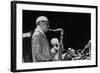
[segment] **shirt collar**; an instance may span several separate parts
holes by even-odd
[[[41,29],[37,27],[35,30],[36,31],[38,31],[44,34],[44,33]]]

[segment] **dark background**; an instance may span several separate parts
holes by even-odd
[[[35,28],[36,28],[36,24],[35,24],[37,17],[42,16],[46,16],[48,18],[50,26],[50,28],[54,29],[61,28],[64,30],[64,37],[63,41],[64,45],[64,48],[67,49],[70,47],[75,49],[75,50],[79,49],[83,49],[84,47],[88,42],[91,38],[90,39],[91,35],[90,33],[91,31],[91,22],[90,24],[91,20],[90,22],[91,17],[89,16],[92,16],[88,13],[79,13],[63,12],[59,12],[43,11],[37,11],[23,10],[23,33],[30,32],[32,31],[33,33]],[[26,61],[29,60],[27,61],[31,61],[31,37],[29,38],[24,38],[23,41],[23,53],[24,61],[28,62]],[[49,32],[47,33],[46,34],[46,35],[48,39],[49,42],[52,37],[57,37],[59,40],[60,32]],[[30,59],[27,59],[28,58]]]

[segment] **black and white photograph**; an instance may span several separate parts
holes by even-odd
[[[13,45],[12,51],[11,51],[13,56],[12,57],[12,71],[24,71],[34,70],[32,71],[38,70],[42,70],[59,69],[76,68],[89,67],[93,67],[97,66],[97,39],[96,37],[97,33],[96,28],[97,30],[97,11],[96,13],[97,7],[95,6],[88,6],[60,4],[43,3],[27,2],[13,1],[12,4],[12,35],[14,35],[12,39],[16,40],[16,42],[14,41],[12,41]]]
[[[90,60],[91,58],[91,37],[90,19],[91,18],[89,13],[73,13],[55,12],[37,11],[31,11],[23,10],[23,62],[40,62],[57,61],[62,61],[67,60],[65,61],[80,60]]]

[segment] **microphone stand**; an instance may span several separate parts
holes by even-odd
[[[59,47],[60,45],[59,50],[59,60],[62,60],[62,52],[64,51],[63,38],[64,31],[62,30],[61,29],[60,41]]]

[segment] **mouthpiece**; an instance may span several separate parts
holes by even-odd
[[[48,29],[48,31],[53,31],[53,29]]]
[[[55,29],[48,29],[48,31],[63,31],[63,29],[59,28]]]

